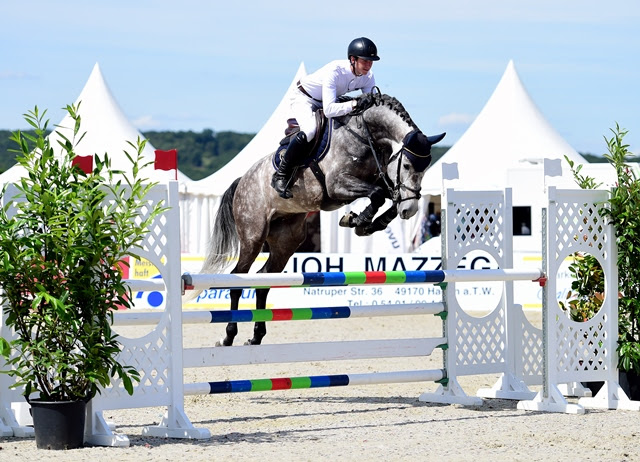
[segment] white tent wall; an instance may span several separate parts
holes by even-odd
[[[265,156],[274,152],[282,139],[287,125],[287,119],[291,117],[290,109],[290,99],[293,92],[297,90],[297,83],[306,73],[304,63],[301,63],[281,101],[260,131],[256,135],[234,158],[218,171],[198,181],[190,183],[180,194],[181,217],[181,247],[183,253],[201,255],[206,252],[208,240],[213,230],[213,219],[222,195],[235,179],[243,175],[252,165]]]

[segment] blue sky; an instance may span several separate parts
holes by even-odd
[[[320,2],[156,0],[78,1],[4,0],[0,17],[0,129],[26,128],[21,115],[35,105],[47,110],[53,124],[63,117],[62,107],[75,101],[97,61],[107,82],[127,117],[141,130],[229,130],[255,134],[262,126],[280,101],[301,61],[310,72],[331,60],[343,57],[350,39],[364,35],[376,41],[382,59],[372,67],[381,90],[400,99],[421,129],[428,133],[447,131],[448,146],[456,141],[487,102],[511,58],[530,95],[549,122],[577,151],[601,154],[607,151],[604,140],[616,122],[630,131],[625,139],[635,153],[640,153],[640,2],[633,0],[530,0],[389,1],[349,2],[329,0]]]

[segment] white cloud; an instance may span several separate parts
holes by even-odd
[[[8,71],[0,71],[0,80],[19,80],[30,79],[34,78],[34,76],[24,72]]]
[[[161,124],[160,122],[155,120],[152,115],[144,115],[132,121],[133,125],[137,127],[140,131],[154,129],[159,127]]]
[[[470,114],[458,113],[452,113],[442,116],[438,120],[438,125],[441,127],[446,127],[467,126],[471,124],[475,118],[475,115]]]

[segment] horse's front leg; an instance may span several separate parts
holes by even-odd
[[[248,340],[245,344],[248,345],[260,345],[262,340],[266,334],[267,330],[266,327],[266,323],[262,321],[263,322],[256,322],[254,326],[254,331],[253,338]],[[264,310],[266,307],[267,296],[269,292],[269,287],[264,289],[256,289],[256,310]]]
[[[226,333],[225,337],[216,343],[216,346],[232,346],[234,340],[238,333],[237,323],[233,322],[227,324],[226,329]],[[231,299],[230,309],[233,311],[238,310],[239,303],[242,293],[242,289],[230,289],[230,301]]]
[[[338,224],[343,227],[360,228],[368,226],[373,222],[375,216],[384,203],[386,197],[384,191],[379,187],[373,187],[368,197],[370,202],[360,214],[356,214],[353,212],[344,215]]]
[[[381,215],[373,221],[370,225],[361,227],[356,227],[355,230],[356,235],[361,236],[367,236],[379,231],[386,229],[386,228],[394,218],[396,218],[398,214],[398,209],[395,203]]]

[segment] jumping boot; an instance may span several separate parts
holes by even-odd
[[[305,133],[300,130],[292,139],[286,151],[281,160],[277,170],[272,177],[271,185],[283,199],[288,199],[293,196],[290,190],[290,185],[292,178],[292,174],[296,166],[299,165],[307,153],[307,138]]]

